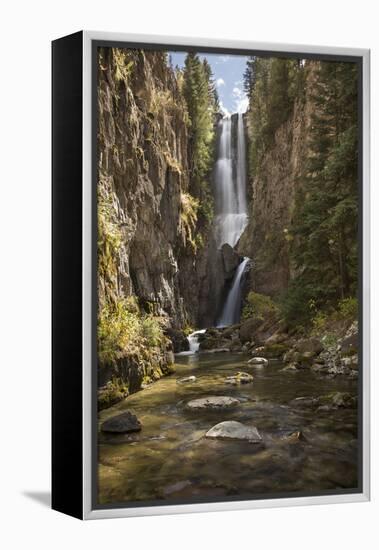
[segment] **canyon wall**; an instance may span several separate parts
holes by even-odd
[[[249,288],[259,293],[275,296],[287,289],[288,284],[294,273],[294,267],[291,263],[289,251],[290,241],[289,233],[295,208],[295,194],[301,182],[308,153],[308,144],[312,122],[312,114],[316,111],[313,97],[317,62],[307,62],[303,91],[300,98],[295,98],[292,111],[287,120],[276,129],[272,142],[261,155],[254,176],[250,175],[248,185],[249,222],[238,244],[238,253],[252,259],[254,267],[250,273]],[[251,145],[253,130],[248,116],[246,116],[248,130],[247,134]]]

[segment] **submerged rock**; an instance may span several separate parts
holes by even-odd
[[[230,376],[226,378],[225,382],[232,385],[245,384],[252,383],[253,381],[253,376],[247,373],[243,372],[238,372],[236,375]]]
[[[142,427],[140,422],[134,414],[128,411],[113,417],[107,420],[103,423],[101,427],[101,431],[107,433],[124,433],[135,432],[140,431]]]
[[[256,427],[252,426],[247,426],[239,422],[235,421],[224,421],[214,426],[206,433],[205,437],[210,438],[228,439],[241,440],[246,440],[253,443],[258,443],[262,441],[262,438],[258,431]]]
[[[281,369],[281,372],[297,372],[299,369],[299,365],[295,363],[292,363],[288,365]]]
[[[320,405],[323,407],[328,407],[333,409],[338,408],[356,408],[357,404],[357,397],[347,392],[333,392],[319,398]]]
[[[214,410],[230,408],[236,406],[241,402],[237,399],[232,397],[226,396],[210,396],[208,397],[200,398],[190,401],[186,404],[186,408],[193,410],[197,410],[214,409]]]
[[[340,408],[357,408],[357,397],[349,392],[331,392],[331,393],[318,397],[299,397],[291,401],[290,405],[297,407],[306,407],[317,408],[317,411],[328,411]]]
[[[177,383],[182,384],[194,382],[196,381],[196,376],[187,376],[189,377],[185,377],[178,379],[177,378]]]
[[[290,405],[297,407],[310,407],[317,406],[319,403],[319,398],[309,397],[298,397],[290,401]]]
[[[259,365],[266,365],[268,364],[268,360],[266,358],[260,357],[254,357],[249,360],[248,359],[248,364]]]

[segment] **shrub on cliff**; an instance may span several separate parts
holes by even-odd
[[[251,291],[247,297],[247,302],[243,309],[242,317],[243,319],[254,318],[260,320],[264,320],[267,316],[272,315],[278,312],[278,308],[274,301],[267,295],[261,294]]]
[[[119,299],[112,303],[108,303],[101,307],[98,317],[98,354],[100,365],[108,364],[112,364],[119,358],[131,355],[138,357],[143,355],[145,359],[153,348],[164,346],[165,348],[166,340],[159,318],[151,314],[147,314],[141,313],[134,297],[124,299]]]

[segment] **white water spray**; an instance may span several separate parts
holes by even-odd
[[[207,329],[203,329],[194,332],[190,334],[187,338],[189,345],[189,350],[187,351],[181,352],[177,354],[179,355],[192,355],[198,352],[200,344],[198,336],[200,334],[204,334],[206,330]]]
[[[228,243],[230,246],[234,247],[238,241],[247,223],[246,191],[246,171],[245,138],[243,120],[243,116],[239,112],[237,122],[237,144],[232,144],[232,121],[230,117],[223,118],[219,123],[221,130],[219,145],[219,152],[215,168],[215,186],[216,194],[215,217],[215,235],[217,248],[221,248],[224,243]],[[237,151],[236,166],[236,178],[233,177],[233,145]]]
[[[242,293],[242,278],[250,258],[244,258],[242,262],[239,265],[235,273],[230,290],[223,308],[221,316],[217,325],[220,328],[232,325],[239,322],[240,316]]]

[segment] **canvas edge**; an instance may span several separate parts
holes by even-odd
[[[83,519],[98,519],[216,511],[228,511],[289,506],[332,504],[370,501],[370,53],[370,49],[258,42],[246,41],[117,33],[94,31],[83,31],[83,231],[82,235],[83,253],[83,323],[82,331],[83,347]],[[363,455],[362,464],[363,469],[362,492],[342,495],[314,496],[228,502],[151,506],[130,508],[92,509],[92,448],[91,444],[92,424],[91,420],[92,408],[91,382],[92,350],[91,337],[92,315],[92,264],[91,253],[92,249],[91,190],[92,175],[91,144],[92,97],[91,82],[91,45],[93,40],[99,40],[173,45],[243,49],[314,54],[354,56],[362,57],[362,123],[363,145],[362,165],[363,175],[362,187],[363,277],[362,299],[363,303],[363,346],[365,353],[362,369],[363,380],[362,395],[362,451]]]

